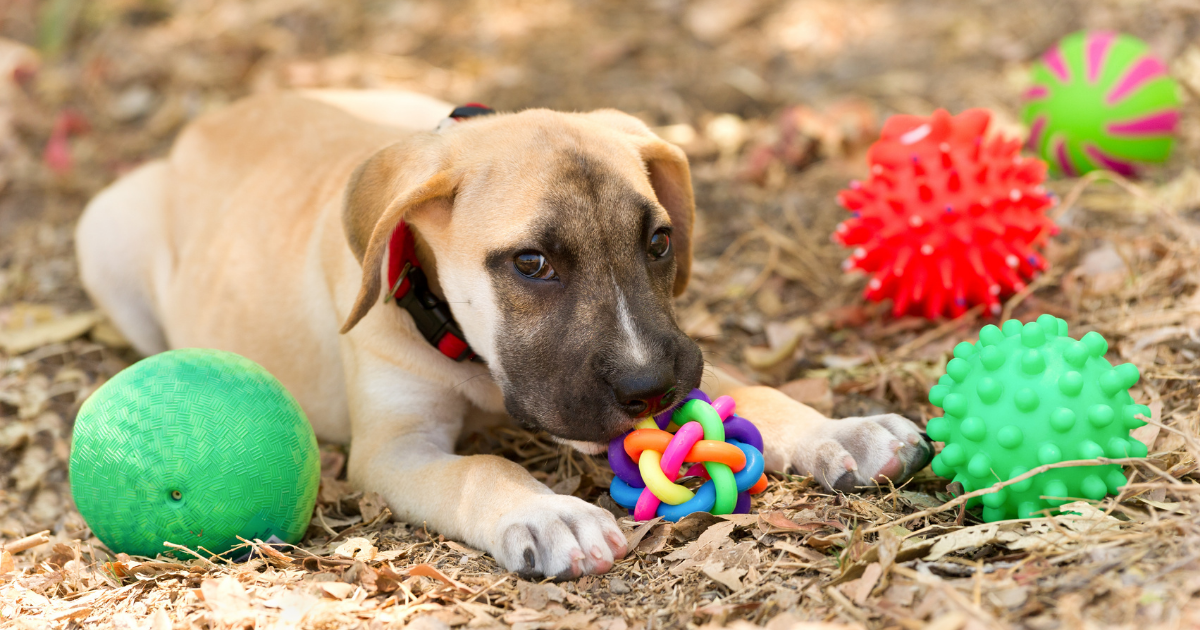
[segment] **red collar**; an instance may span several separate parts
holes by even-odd
[[[389,293],[386,302],[394,298],[397,305],[408,311],[421,334],[444,355],[458,362],[469,360],[482,361],[469,346],[447,303],[436,296],[429,288],[428,281],[416,255],[414,236],[406,222],[400,221],[390,238],[387,269]],[[494,113],[491,109],[477,103],[470,103],[453,110],[448,118],[454,121],[460,121],[466,118]]]
[[[402,220],[392,234],[389,245],[388,266],[388,285],[391,290],[387,299],[394,298],[397,305],[409,312],[418,329],[429,343],[433,345],[444,355],[456,361],[476,360],[477,356],[464,339],[463,333],[454,319],[448,303],[438,298],[429,288],[427,279],[416,256],[414,239],[411,228]]]

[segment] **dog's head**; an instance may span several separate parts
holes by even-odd
[[[350,330],[380,298],[382,269],[388,238],[400,220],[408,222],[419,235],[426,263],[435,266],[438,284],[473,349],[486,359],[512,417],[566,440],[597,444],[630,427],[636,420],[666,408],[699,384],[703,365],[701,350],[676,325],[672,298],[682,292],[689,279],[694,202],[686,157],[680,149],[661,140],[637,119],[610,109],[578,115],[533,110],[473,119],[438,133],[421,133],[377,153],[359,168],[348,187],[344,222],[350,246],[364,266],[362,289],[342,332]]]

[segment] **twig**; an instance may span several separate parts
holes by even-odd
[[[168,547],[185,552],[193,556],[214,567],[218,566],[210,560],[189,548],[185,546],[169,542],[164,540],[163,544]]]
[[[965,599],[957,590],[938,577],[930,573],[922,573],[901,565],[894,565],[892,570],[901,575],[936,588],[966,612],[985,624],[992,627],[998,627],[997,621],[991,616]]]
[[[845,610],[849,614],[861,623],[866,624],[870,622],[870,617],[866,612],[859,608],[844,595],[833,586],[830,586],[825,589],[825,594],[832,600]]]
[[[317,520],[321,526],[331,537],[330,541],[335,540],[338,534],[328,525],[323,517],[323,511],[321,507],[317,505],[316,512]]]
[[[1058,205],[1048,213],[1049,217],[1056,222],[1076,203],[1086,188],[1097,181],[1103,179],[1119,183],[1125,180],[1112,171],[1098,170],[1091,172],[1080,178]],[[1130,192],[1139,197],[1145,197],[1144,193],[1135,193],[1127,187]]]
[[[977,305],[954,319],[945,322],[902,345],[892,352],[890,358],[895,361],[904,358],[912,351],[939,339],[955,329],[973,322],[983,310],[983,305]]]
[[[490,591],[509,579],[510,576],[506,575],[500,579],[493,583],[476,591],[466,599],[461,601],[463,603],[468,603],[485,593]]]
[[[41,532],[15,540],[0,547],[5,551],[14,554],[19,553],[49,542],[49,529]]]
[[[863,534],[875,533],[904,523],[947,511],[968,501],[973,498],[997,492],[1004,487],[1015,484],[1052,469],[1081,466],[1097,466],[1101,465],[1146,463],[1145,458],[1102,458],[1086,460],[1074,460],[1039,466],[1023,474],[1008,480],[998,482],[992,486],[958,496],[936,508],[931,508],[918,512],[863,530]],[[844,538],[850,535],[849,531],[830,534],[826,539]]]
[[[1014,310],[1018,306],[1035,291],[1049,284],[1060,276],[1062,272],[1057,268],[1052,268],[1031,282],[1007,300],[1000,316],[1000,321],[1006,321],[1010,319]]]

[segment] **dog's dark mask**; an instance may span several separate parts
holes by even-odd
[[[495,344],[496,357],[489,358],[503,390],[507,411],[524,425],[543,429],[562,439],[601,443],[628,429],[640,418],[667,408],[699,384],[703,367],[702,351],[676,325],[672,300],[681,256],[688,256],[686,234],[672,234],[691,225],[673,226],[662,206],[640,193],[598,160],[568,149],[549,159],[550,193],[540,200],[540,219],[524,244],[488,252],[487,265],[502,321]]]

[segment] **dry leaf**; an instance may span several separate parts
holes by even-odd
[[[1131,437],[1137,439],[1147,446],[1150,451],[1153,452],[1155,442],[1161,430],[1159,424],[1150,424],[1148,423],[1134,430],[1130,433]],[[1158,422],[1162,422],[1162,410],[1163,404],[1161,400],[1157,400],[1148,405],[1150,409],[1150,418]]]
[[[992,543],[1004,543],[1015,542],[1021,538],[1021,534],[1016,531],[1022,524],[1014,521],[1004,521],[995,523],[988,523],[962,529],[942,535],[934,539],[933,545],[925,559],[929,561],[934,561],[948,554],[959,550],[978,547]]]
[[[503,615],[503,621],[509,624],[527,623],[542,620],[546,615],[541,612],[527,608],[519,607]]]
[[[577,474],[566,477],[560,480],[551,486],[551,490],[557,494],[562,495],[572,495],[579,487],[582,479],[581,475]]]
[[[297,627],[308,612],[320,603],[320,599],[308,591],[299,589],[284,589],[275,597],[263,602],[265,606],[276,608],[280,611],[279,620],[281,625]]]
[[[725,519],[707,512],[697,512],[686,516],[675,523],[673,527],[673,533],[677,541],[684,542],[694,540],[710,527],[718,523],[726,522]]]
[[[423,563],[412,567],[408,571],[410,575],[429,577],[445,583],[465,592],[471,592],[471,589],[465,585],[451,578],[430,564]]]
[[[882,566],[878,563],[873,562],[867,566],[862,576],[856,580],[843,584],[840,588],[859,606],[863,605],[870,594],[877,584],[883,572]]]
[[[967,624],[968,619],[964,613],[957,611],[951,611],[933,619],[930,623],[925,626],[925,630],[960,630]]]
[[[127,340],[113,324],[107,320],[101,320],[92,329],[90,333],[90,338],[95,342],[108,347],[116,349],[123,349],[131,347],[131,343]]]
[[[230,625],[234,625],[253,620],[255,615],[249,595],[239,581],[230,575],[220,580],[207,579],[202,582],[201,589],[205,603],[212,612],[217,623]]]
[[[592,619],[596,618],[596,613],[588,612],[572,612],[562,617],[553,625],[552,630],[582,630],[588,627]]]
[[[382,497],[377,492],[366,492],[358,501],[359,510],[364,521],[369,523],[375,520],[386,509],[386,503]]]
[[[476,549],[470,548],[456,542],[447,540],[445,545],[456,551],[472,558],[476,558],[484,555],[484,552]]]
[[[823,413],[831,413],[833,405],[833,395],[828,378],[822,377],[818,378],[802,378],[785,383],[778,388],[780,392]]]
[[[681,549],[677,550],[666,557],[667,560],[691,559],[699,562],[705,559],[722,544],[729,540],[730,535],[735,527],[735,522],[721,521],[705,530],[697,539]]]
[[[352,594],[356,590],[357,586],[343,582],[319,582],[318,587],[327,594],[336,599],[344,599]]]
[[[662,517],[657,517],[641,524],[629,534],[627,536],[627,549],[632,549],[636,548],[644,536],[658,523],[662,520]]]
[[[786,531],[797,531],[805,528],[786,517],[784,513],[780,511],[764,512],[759,515],[761,520],[775,529]]]
[[[173,624],[165,609],[159,608],[154,613],[151,619],[148,630],[172,630]]]
[[[746,541],[730,546],[725,546],[715,551],[709,556],[708,561],[718,561],[730,568],[744,568],[752,571],[759,561],[759,555],[757,549],[757,543],[753,541]]]
[[[544,610],[551,601],[563,603],[567,595],[566,591],[554,584],[539,584],[521,580],[517,584],[521,605],[532,610]]]
[[[863,627],[858,625],[853,626],[839,623],[802,620],[787,611],[778,615],[765,625],[765,630],[858,630]],[[758,627],[751,625],[747,630]],[[734,628],[734,624],[730,624],[730,628]],[[735,630],[742,630],[741,627]]]
[[[672,524],[668,523],[662,523],[652,529],[648,535],[640,542],[636,548],[637,551],[648,554],[654,554],[660,552],[666,545],[672,534]]]
[[[702,568],[702,572],[710,578],[719,583],[736,592],[742,588],[741,576],[745,575],[748,570],[741,568],[726,568],[721,562],[708,562]]]
[[[3,575],[12,572],[15,568],[13,557],[9,552],[0,549],[0,575]]]
[[[13,330],[0,330],[0,348],[12,355],[22,354],[40,346],[68,341],[86,333],[102,318],[96,311],[90,311],[70,315],[32,326]]]
[[[333,555],[335,555],[365,562],[371,562],[379,551],[368,539],[359,537],[354,537],[348,539],[340,545],[333,551]]]
[[[826,556],[812,549],[796,546],[783,541],[774,541],[773,548],[785,551],[808,562],[818,562],[828,559]]]

